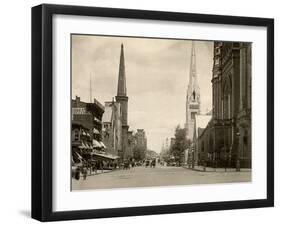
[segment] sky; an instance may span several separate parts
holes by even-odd
[[[186,93],[189,80],[189,70],[191,54],[191,41],[187,40],[176,40],[103,36],[86,35],[72,35],[72,97],[80,96],[81,101],[90,102],[90,76],[92,81],[92,99],[95,98],[102,104],[106,101],[110,101],[117,93],[117,89],[119,66],[121,44],[123,43],[124,47],[126,78],[127,83],[128,109],[128,118],[129,130],[135,131],[140,128],[145,130],[147,137],[148,149],[160,152],[165,139],[173,137],[175,129],[177,125],[184,126],[185,120]],[[195,45],[196,59],[196,66],[198,81],[200,87],[201,109],[201,113],[211,110],[212,104],[212,88],[211,83],[213,60],[213,41],[194,41]]]

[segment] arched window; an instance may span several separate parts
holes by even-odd
[[[195,101],[196,95],[195,91],[193,91],[192,96],[192,101]]]

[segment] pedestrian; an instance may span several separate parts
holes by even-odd
[[[95,174],[97,174],[97,162],[95,161],[93,161],[93,166],[92,167],[94,175]]]
[[[86,180],[87,174],[87,168],[85,166],[83,169],[83,179]]]
[[[146,160],[145,167],[148,167],[150,163],[149,160]]]
[[[104,165],[103,161],[101,161],[100,164],[100,168],[102,173],[103,173]]]
[[[75,179],[78,180],[80,179],[80,169],[78,166],[77,169],[75,171]]]

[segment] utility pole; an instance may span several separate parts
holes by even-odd
[[[224,137],[224,159],[223,162],[224,160],[223,164],[225,169],[225,173],[227,170],[227,151],[226,150],[227,148],[225,134],[226,136],[226,129],[225,122],[223,122],[223,127],[224,135],[223,139]]]
[[[239,172],[240,170],[240,148],[239,146],[237,152],[236,167],[236,171]],[[241,134],[238,132],[236,134],[239,139],[239,143],[241,143],[242,148],[242,154],[243,152],[244,146],[243,141],[241,142],[241,137],[240,139]]]
[[[90,72],[90,103],[92,103],[92,75]]]

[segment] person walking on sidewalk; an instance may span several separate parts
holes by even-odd
[[[97,163],[94,159],[93,163],[92,168],[94,174],[97,174]]]
[[[82,170],[83,175],[83,179],[86,180],[87,174],[87,168],[85,167],[83,167],[83,172]]]

